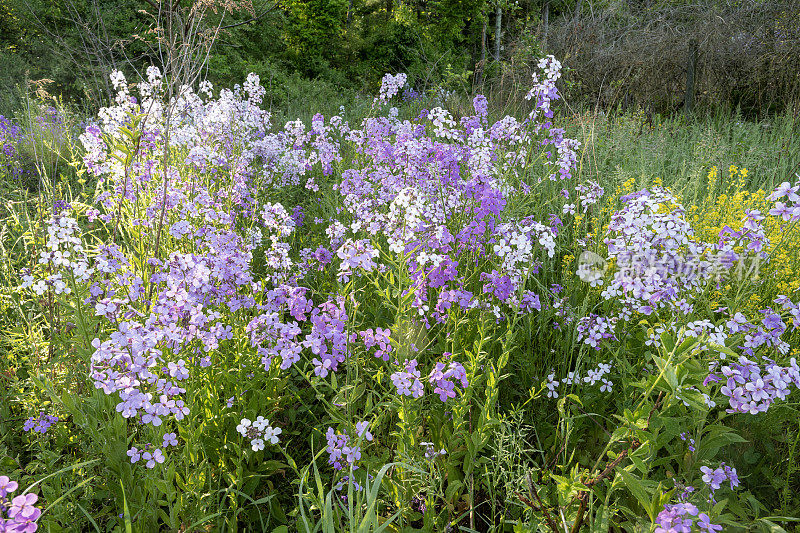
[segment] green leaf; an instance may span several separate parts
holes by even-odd
[[[643,475],[647,473],[649,469],[641,458],[630,454],[630,458],[634,465]]]
[[[607,533],[609,529],[609,524],[610,514],[607,507],[605,505],[597,511],[591,524],[591,533]]]
[[[619,469],[618,473],[621,477],[623,482],[627,488],[640,504],[647,512],[651,520],[654,520],[654,516],[651,508],[651,498],[642,481],[633,474],[623,469]]]
[[[786,533],[786,530],[782,527],[769,520],[765,518],[758,521],[761,526],[762,531],[773,533]]]
[[[120,485],[122,489],[123,505],[123,516],[125,528],[126,533],[132,533],[132,523],[130,514],[125,493],[124,485],[121,479],[120,481]]]

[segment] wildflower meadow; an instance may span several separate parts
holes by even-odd
[[[0,221],[0,532],[66,531],[469,532],[794,532],[800,519],[800,427],[797,420],[800,378],[800,176],[791,155],[798,133],[796,118],[778,116],[768,123],[691,124],[683,118],[646,121],[634,113],[590,116],[571,109],[559,90],[570,74],[554,56],[545,56],[527,85],[524,105],[509,115],[486,96],[418,92],[407,74],[385,74],[378,92],[325,116],[308,101],[308,118],[295,120],[269,112],[262,79],[253,73],[233,87],[216,87],[203,79],[177,85],[153,65],[136,79],[116,70],[109,79],[117,97],[85,119],[52,102],[30,101],[26,119],[0,117]]]

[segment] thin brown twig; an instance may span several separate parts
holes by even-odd
[[[529,471],[526,476],[526,480],[529,492],[538,502],[538,506],[517,492],[517,496],[522,502],[535,511],[541,511],[550,529],[555,533],[559,533],[560,530],[545,506],[542,501],[532,480]]]
[[[586,511],[588,507],[589,497],[592,487],[601,481],[606,477],[629,455],[630,451],[637,449],[641,443],[635,439],[628,448],[622,451],[614,460],[610,462],[602,472],[592,479],[584,483],[590,490],[584,491],[580,491],[576,497],[580,503],[576,517],[572,527],[569,533],[578,533],[583,523]]]
[[[220,30],[224,30],[248,24],[255,22],[259,20],[276,9],[277,6],[273,5],[271,8],[265,9],[262,13],[247,20],[234,23],[223,26],[218,29]]]

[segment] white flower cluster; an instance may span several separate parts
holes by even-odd
[[[589,385],[593,385],[598,382],[607,383],[609,391],[611,388],[611,383],[603,377],[611,371],[611,364],[607,363],[599,363],[597,368],[588,370],[586,375],[582,379],[576,372],[569,372],[566,378],[564,379],[564,383],[569,384],[578,384],[582,382]]]
[[[147,67],[146,71],[147,81],[142,81],[137,85],[141,98],[150,98],[159,94],[162,84],[162,75],[159,68],[151,65]]]
[[[263,242],[263,233],[260,228],[254,226],[246,229],[246,242],[248,243],[248,247],[252,250],[258,248]]]
[[[401,254],[405,252],[406,244],[415,238],[415,230],[424,225],[423,221],[427,218],[429,209],[421,193],[413,187],[407,187],[398,193],[390,205],[389,214],[389,227],[386,233],[390,250],[395,253]]]
[[[472,175],[478,177],[489,177],[492,166],[492,150],[490,144],[490,140],[485,134],[483,128],[478,127],[469,135],[468,144],[470,148],[469,157],[469,167]]]
[[[451,114],[446,110],[440,107],[435,107],[430,110],[427,117],[432,123],[434,127],[434,133],[436,136],[450,139],[455,139],[459,137],[459,132],[456,128],[456,123],[453,119]]]
[[[278,435],[282,433],[282,429],[271,427],[269,420],[259,415],[256,420],[252,421],[244,417],[236,429],[242,436],[251,440],[251,448],[255,451],[259,451],[264,449],[266,443],[277,444],[279,441]]]
[[[265,203],[262,207],[260,214],[263,226],[270,232],[270,238],[273,242],[277,242],[282,238],[286,237],[293,232],[296,224],[281,203]]]
[[[77,281],[88,281],[93,272],[88,263],[88,259],[83,246],[77,221],[72,217],[60,216],[49,221],[48,226],[48,238],[45,245],[46,249],[40,253],[39,264],[49,267],[50,274],[43,278],[37,280],[33,274],[27,273],[22,276],[23,281],[22,288],[31,288],[38,296],[43,294],[52,286],[56,294],[70,294],[71,290],[64,276],[66,270]]]
[[[561,76],[562,65],[554,56],[550,55],[544,58],[541,58],[538,64],[538,67],[545,70],[545,73],[548,78],[556,80]]]
[[[116,132],[119,126],[123,124],[129,114],[135,107],[134,100],[130,95],[127,82],[124,75],[121,71],[116,70],[111,73],[110,78],[112,86],[117,93],[115,97],[115,105],[107,107],[103,107],[98,111],[98,116],[107,130]]]
[[[383,76],[379,96],[375,99],[375,103],[380,102],[385,102],[387,101],[399,93],[400,89],[404,87],[407,81],[407,75],[404,73],[400,73],[394,76],[388,73]]]
[[[600,392],[611,392],[613,387],[613,383],[604,377],[611,371],[611,364],[605,363],[599,363],[597,368],[587,370],[586,376],[582,377],[576,372],[570,371],[567,376],[561,381],[555,380],[555,373],[552,373],[547,376],[547,380],[545,386],[547,390],[547,397],[552,398],[558,398],[559,396],[557,389],[562,382],[567,385],[581,385],[592,386],[600,382]]]
[[[203,143],[211,147],[221,136],[236,137],[241,143],[247,156],[254,142],[264,137],[270,127],[271,114],[259,107],[265,93],[258,76],[252,72],[242,86],[235,86],[233,90],[223,89],[216,100],[212,99],[213,87],[210,82],[202,81],[198,93],[190,86],[181,86],[168,102],[165,97],[162,72],[152,65],[146,72],[147,80],[134,85],[139,98],[133,96],[123,73],[115,70],[110,76],[112,85],[117,94],[112,105],[99,110],[99,123],[94,131],[84,133],[80,138],[87,150],[89,158],[96,166],[92,171],[101,174],[113,170],[118,180],[124,174],[120,164],[114,160],[114,154],[105,153],[106,147],[101,134],[115,136],[123,126],[129,126],[132,116],[139,116],[143,122],[138,127],[142,130],[149,130],[163,136],[167,115],[171,116],[170,123],[169,141],[171,146],[192,148]],[[194,151],[191,155],[192,162],[199,164],[204,157],[209,164],[217,164],[222,157],[215,150],[208,148]]]
[[[534,241],[538,241],[551,259],[555,253],[555,236],[550,228],[536,221],[527,221],[505,223],[498,227],[497,234],[497,242],[493,247],[494,252],[503,259],[503,270],[516,278],[525,275],[533,262],[533,247]]]
[[[248,98],[252,105],[257,106],[261,104],[263,100],[263,96],[266,94],[266,90],[260,83],[260,78],[256,73],[249,73],[243,86],[244,90],[248,95]]]

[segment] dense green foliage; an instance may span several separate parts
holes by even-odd
[[[526,91],[533,63],[544,53],[552,53],[574,71],[564,91],[571,102],[611,109],[637,107],[668,115],[680,109],[686,96],[686,75],[690,40],[698,43],[695,98],[704,107],[742,108],[750,116],[778,112],[795,104],[800,96],[800,41],[798,4],[790,0],[703,0],[690,4],[674,0],[623,2],[604,0],[410,0],[218,0],[197,2],[203,9],[202,23],[191,31],[211,31],[216,44],[207,61],[206,76],[215,82],[231,86],[252,71],[265,80],[271,109],[286,110],[307,90],[309,79],[334,91],[373,94],[382,72],[408,72],[415,90],[461,90],[508,95]],[[166,15],[153,0],[3,0],[0,6],[0,83],[7,88],[0,96],[0,113],[19,108],[19,92],[40,79],[44,89],[90,111],[112,96],[107,75],[116,68],[132,73],[162,59],[155,39]],[[170,2],[182,24],[187,22],[193,1]]]

